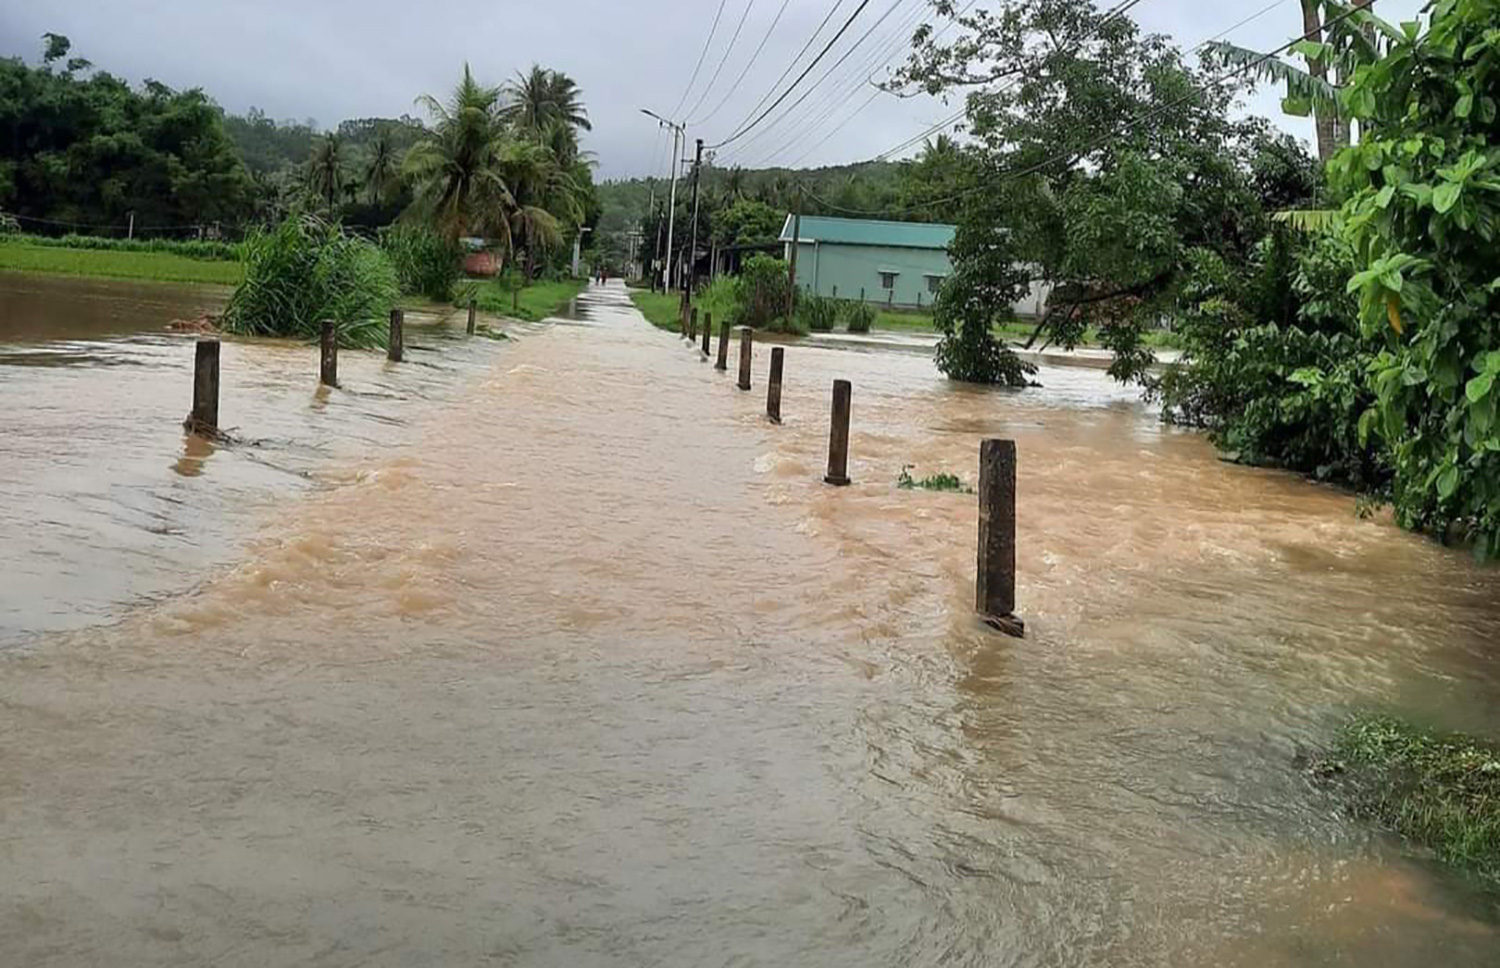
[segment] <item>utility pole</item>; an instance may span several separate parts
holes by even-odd
[[[797,273],[798,253],[800,246],[800,226],[803,203],[803,195],[799,187],[793,215],[791,247],[789,259],[789,283],[786,314],[788,319],[791,319],[795,311],[797,287]]]
[[[668,120],[646,109],[640,109],[642,113],[671,128],[673,132],[672,176],[669,200],[669,211],[666,250],[666,265],[664,275],[666,287],[670,287],[672,267],[672,250],[675,226],[675,207],[678,173],[681,163],[682,141],[685,136],[685,130],[683,125]]]
[[[691,244],[689,250],[689,263],[687,277],[687,288],[688,298],[691,299],[696,287],[697,248],[701,173],[703,160],[704,142],[700,137],[696,142],[692,195],[692,215]]]
[[[656,284],[659,280],[658,271],[663,259],[663,213],[658,210],[656,218],[656,235],[654,251],[654,257],[650,273],[652,284],[652,290],[655,291]]]

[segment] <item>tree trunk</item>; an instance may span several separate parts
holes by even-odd
[[[1314,113],[1318,158],[1326,163],[1339,149],[1338,137],[1339,121],[1334,111],[1322,105],[1314,105]],[[1300,0],[1303,14],[1304,39],[1314,42],[1321,42],[1323,38],[1321,11],[1321,0]],[[1328,78],[1327,63],[1308,57],[1308,73],[1315,79],[1326,82]]]

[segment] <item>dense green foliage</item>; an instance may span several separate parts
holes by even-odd
[[[1347,289],[1359,297],[1359,327],[1376,351],[1369,370],[1377,404],[1361,428],[1380,437],[1393,464],[1392,499],[1400,523],[1446,537],[1455,532],[1474,542],[1481,554],[1500,555],[1500,260],[1500,150],[1495,143],[1500,103],[1500,38],[1494,0],[1438,0],[1429,29],[1382,27],[1386,54],[1359,68],[1343,95],[1344,106],[1360,125],[1362,139],[1329,164],[1333,187],[1345,200],[1341,211],[1343,236],[1354,253],[1354,272]]]
[[[1111,18],[1088,0],[1029,0],[1008,6],[1003,17],[978,9],[956,16],[960,35],[951,40],[930,36],[920,43],[899,79],[935,94],[965,89],[973,141],[961,159],[950,146],[928,163],[962,201],[952,254],[955,269],[939,294],[934,316],[944,337],[936,361],[953,379],[1025,385],[1029,369],[991,336],[994,326],[1013,317],[1011,308],[1037,282],[1051,287],[1051,297],[1035,338],[1072,347],[1091,329],[1115,355],[1112,372],[1121,379],[1142,379],[1153,360],[1145,335],[1161,319],[1177,313],[1194,266],[1208,256],[1242,267],[1267,229],[1267,204],[1253,175],[1253,161],[1272,141],[1263,122],[1231,120],[1232,88],[1213,84],[1163,37],[1142,35],[1128,17]],[[1100,118],[1141,121],[1102,132]],[[1104,134],[1080,142],[1080,132]]]
[[[403,224],[383,229],[379,237],[380,246],[391,260],[404,293],[420,295],[435,301],[446,302],[452,297],[453,288],[462,275],[463,250],[460,246],[429,229],[410,224]]]
[[[801,317],[786,318],[786,309],[791,285],[786,261],[765,255],[755,255],[743,262],[741,274],[736,281],[736,308],[733,320],[734,324],[773,331],[788,332],[807,332]]]
[[[334,321],[341,345],[364,347],[385,345],[389,312],[401,293],[395,268],[380,246],[343,232],[338,226],[312,216],[292,216],[273,229],[252,231],[244,243],[245,279],[230,298],[221,326],[228,332],[244,335],[318,339],[324,319]]]
[[[1354,816],[1375,821],[1436,852],[1441,859],[1475,875],[1490,891],[1500,891],[1500,754],[1493,746],[1462,735],[1438,735],[1388,717],[1359,717],[1348,723],[1331,751],[1313,764],[1313,775],[1340,788]]]
[[[0,207],[19,217],[27,228],[82,226],[124,226],[134,211],[138,233],[182,232],[213,221],[238,219],[247,211],[252,181],[225,132],[219,108],[200,90],[177,91],[150,80],[138,89],[78,58],[59,64],[69,51],[68,39],[52,34],[40,66],[31,67],[18,59],[0,60]]]

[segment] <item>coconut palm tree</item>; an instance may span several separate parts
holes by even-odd
[[[507,119],[518,129],[536,134],[542,133],[550,122],[559,122],[575,130],[592,130],[582,98],[582,93],[575,81],[563,73],[547,69],[535,63],[528,72],[518,72],[515,79],[506,84],[503,92],[508,102],[505,111]]]
[[[371,148],[370,160],[365,172],[364,185],[371,205],[378,205],[387,195],[395,179],[398,167],[395,152],[390,140],[384,132],[376,136]]]
[[[343,165],[341,140],[335,133],[329,132],[320,139],[309,160],[307,183],[309,190],[326,202],[330,215],[335,212],[337,199],[341,192],[343,183],[342,176]]]
[[[417,100],[432,118],[432,136],[414,145],[407,153],[403,168],[415,186],[411,213],[425,218],[442,234],[453,241],[470,233],[494,237],[506,253],[511,249],[511,215],[517,203],[505,176],[503,161],[514,144],[501,110],[499,89],[478,84],[466,63],[463,77],[445,104],[427,94]]]

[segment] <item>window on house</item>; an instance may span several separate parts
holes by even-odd
[[[886,290],[894,290],[896,279],[899,273],[892,271],[880,271],[881,287]]]
[[[941,275],[927,274],[925,278],[928,293],[934,294],[938,293],[946,277]]]

